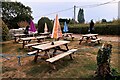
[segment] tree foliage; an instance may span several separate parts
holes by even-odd
[[[50,33],[52,30],[53,25],[50,19],[46,17],[42,17],[38,22],[38,33],[40,33],[44,32],[45,22],[47,24],[48,30]]]
[[[97,66],[98,66],[97,70],[96,74],[97,72],[97,77],[107,80],[114,80],[110,78],[112,78],[111,71],[110,67],[111,69],[110,64],[110,60],[111,56],[112,46],[110,43],[107,43],[103,44],[103,45],[101,49],[99,49],[97,56]]]
[[[60,18],[59,21],[61,23],[67,22],[66,23],[68,24],[70,22],[70,18],[68,21],[68,19],[64,19]]]
[[[9,30],[6,24],[2,21],[2,41],[6,41],[9,40],[9,33],[8,35],[9,31]]]
[[[108,21],[106,19],[102,19],[101,22],[102,23],[106,23]]]
[[[78,22],[80,23],[84,23],[85,22],[84,15],[84,10],[80,8],[78,14]]]
[[[2,19],[8,27],[9,28],[18,28],[17,23],[18,22],[23,21],[27,20],[26,21],[30,20],[30,18],[32,18],[31,14],[32,12],[30,7],[26,6],[19,2],[2,2]]]

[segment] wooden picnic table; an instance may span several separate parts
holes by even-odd
[[[42,36],[45,36],[50,37],[50,32],[46,32],[42,33],[38,33]]]
[[[27,34],[14,34],[14,38],[15,42],[17,41],[17,37],[18,37],[18,41],[19,41],[21,37],[25,36]]]
[[[64,39],[66,37],[71,37],[72,41],[74,37],[73,36],[72,37],[73,33],[64,33],[63,35]]]
[[[99,43],[100,40],[99,38],[98,40],[98,36],[97,38],[98,34],[86,34],[81,36],[83,37],[79,39],[81,40],[79,40],[80,42],[79,43],[80,45],[82,41],[91,42],[99,41],[98,42],[99,44],[100,42]]]
[[[42,33],[38,33],[41,35],[49,35],[51,33],[49,32],[46,32]]]
[[[21,39],[23,42],[23,49],[24,47],[24,46],[30,42],[32,40],[38,40],[39,43],[42,39],[44,41],[46,37],[47,39],[47,36],[38,36],[36,37],[31,37],[21,38]]]
[[[46,55],[47,53],[47,55],[50,59],[50,54],[48,53],[50,49],[54,49],[53,54],[56,53],[57,50],[64,51],[64,52],[69,50],[67,44],[71,42],[69,41],[63,41],[59,40],[61,41],[54,41],[53,44],[54,42],[54,46],[52,43],[52,42],[51,42],[44,44],[33,46],[31,47],[37,50],[37,54],[35,56],[34,60],[36,63],[38,56],[38,54],[40,50],[45,52]],[[66,49],[62,49],[59,47],[63,45],[65,45]]]

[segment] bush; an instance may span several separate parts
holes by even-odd
[[[43,33],[44,32],[45,22],[47,25],[49,33],[50,32],[52,32],[53,25],[49,18],[45,17],[42,17],[38,22],[38,33]]]
[[[2,41],[6,41],[9,40],[9,30],[7,26],[3,21],[2,24]]]
[[[120,26],[120,24],[113,24],[115,25],[111,24],[98,24],[100,25],[95,25],[94,29],[95,27],[95,33],[103,35],[120,35],[120,30],[119,32]],[[81,26],[78,25],[74,27],[73,26],[69,26],[69,31],[70,33],[83,34],[87,34],[88,32],[89,26],[86,25],[85,27],[85,25]]]

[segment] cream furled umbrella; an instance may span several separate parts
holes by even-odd
[[[47,24],[45,22],[44,33],[48,33],[48,31]]]

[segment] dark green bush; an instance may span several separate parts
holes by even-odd
[[[45,23],[47,23],[48,31],[51,32],[52,32],[53,25],[49,18],[45,17],[42,17],[38,22],[38,33],[43,33],[44,31]]]
[[[120,24],[112,25],[113,24],[109,25],[111,24],[106,25],[108,24],[104,25],[95,25],[95,33],[103,35],[120,35],[120,30],[119,32],[120,26]],[[78,26],[74,26],[76,27],[69,26],[69,32],[79,34],[87,34],[88,32],[89,27],[87,26],[80,27]]]
[[[2,41],[6,41],[9,40],[9,30],[7,26],[3,21],[2,24]]]
[[[107,25],[105,26],[101,26],[103,27],[99,26],[95,27],[95,32],[102,35],[120,35],[119,29],[120,27],[120,25]]]

